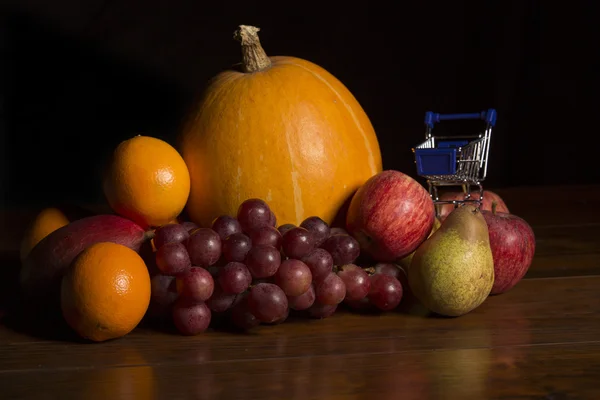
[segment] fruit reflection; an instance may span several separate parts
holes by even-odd
[[[488,385],[492,378],[506,374],[511,379],[516,378],[516,367],[524,349],[522,345],[531,344],[533,340],[531,326],[531,321],[526,318],[519,309],[511,307],[504,302],[489,303],[489,309],[478,316],[463,316],[462,338],[457,338],[455,345],[463,348],[455,349],[447,349],[428,353],[426,360],[431,381],[435,381],[436,397],[445,398],[451,393],[451,398],[468,399],[480,399],[487,398]]]
[[[535,338],[533,337],[532,320],[526,318],[521,310],[515,307],[504,311],[498,310],[495,311],[489,310],[490,315],[498,315],[503,317],[494,320],[494,330],[495,334],[492,342],[495,347],[503,346],[502,350],[497,352],[494,361],[496,367],[507,368],[513,368],[517,364],[517,360],[522,356],[522,345],[530,345],[535,342]]]
[[[83,399],[100,398],[114,400],[146,399],[151,400],[156,399],[156,377],[154,369],[147,361],[138,350],[132,347],[120,346],[114,348],[114,351],[119,353],[114,358],[120,360],[118,364],[84,371],[79,375],[73,375],[72,380],[67,383],[69,387],[73,387],[80,394],[74,397]]]
[[[494,350],[490,348],[478,348],[476,349],[459,349],[441,350],[429,353],[426,357],[426,363],[430,380],[436,383],[432,386],[436,389],[434,394],[436,398],[443,398],[451,393],[451,398],[462,399],[485,399],[486,385],[493,362]]]

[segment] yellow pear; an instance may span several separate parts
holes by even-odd
[[[494,280],[494,268],[487,225],[479,209],[471,205],[464,205],[452,211],[437,230],[417,249],[413,257],[408,273],[409,284],[414,294],[425,307],[438,314],[448,316],[458,316],[468,313],[482,304],[490,293]]]

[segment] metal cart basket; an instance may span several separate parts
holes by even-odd
[[[483,189],[481,184],[485,179],[487,171],[487,165],[492,129],[496,122],[497,114],[493,108],[479,113],[455,114],[440,114],[429,111],[425,113],[426,140],[412,149],[415,159],[418,175],[427,179],[429,192],[435,204],[447,204],[451,203],[457,206],[464,203],[476,203],[479,208],[483,199]],[[436,123],[447,120],[462,120],[465,119],[479,119],[485,122],[484,131],[476,135],[444,136],[433,136],[432,131]],[[438,191],[439,186],[462,186],[465,197],[461,200],[439,200]],[[479,192],[479,199],[471,197],[473,187]]]

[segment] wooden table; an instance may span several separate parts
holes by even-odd
[[[574,186],[570,187],[516,188],[496,191],[506,200],[512,212],[525,218],[534,228],[537,239],[536,257],[526,277],[510,292],[489,298],[481,307],[460,318],[437,318],[396,312],[373,316],[340,312],[328,319],[292,321],[276,326],[265,326],[250,334],[211,332],[195,337],[185,337],[144,327],[119,340],[98,344],[77,343],[63,338],[42,336],[0,324],[0,398],[77,399],[321,399],[600,399],[600,212],[600,186]],[[13,240],[3,233],[3,250],[15,249]],[[18,219],[20,214],[15,211],[9,218]],[[2,265],[5,270],[17,265]]]

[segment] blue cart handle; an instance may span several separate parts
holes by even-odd
[[[491,126],[495,126],[497,115],[495,109],[488,109],[487,111],[483,111],[479,113],[450,114],[442,114],[436,113],[429,111],[425,113],[425,125],[431,129],[435,123],[445,120],[477,119],[483,120]]]

